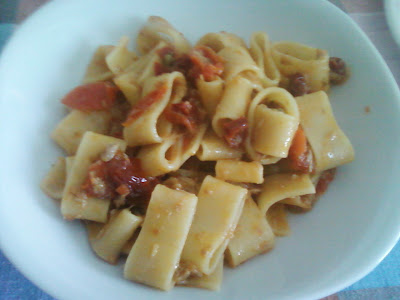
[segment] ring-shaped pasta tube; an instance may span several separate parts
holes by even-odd
[[[161,49],[167,45],[166,43],[161,41],[148,53],[146,55],[142,56],[132,63],[126,68],[124,72],[113,78],[114,82],[119,88],[127,99],[127,100],[131,105],[135,105],[140,99],[143,83],[149,78],[155,76],[155,65],[161,61],[157,51]]]
[[[188,158],[196,154],[200,146],[200,144],[207,128],[207,124],[201,124],[194,134],[190,136],[173,134],[168,137],[164,138],[163,142],[159,144],[150,145],[142,147],[137,156],[141,161],[142,168],[148,176],[157,176],[178,170]]]
[[[246,48],[246,45],[244,41],[238,36],[232,33],[224,32],[221,32],[217,33],[208,33],[201,37],[199,41],[197,42],[196,46],[203,45],[209,47],[215,51],[216,52],[218,52],[224,48],[229,47],[242,47]]]
[[[266,176],[263,184],[261,193],[257,199],[257,203],[263,215],[265,215],[270,207],[276,203],[283,200],[287,198],[299,196],[309,194],[315,194],[315,188],[308,174],[301,174],[283,173],[281,174],[277,174]]]
[[[166,107],[170,104],[176,103],[181,101],[186,92],[186,81],[183,75],[179,72],[173,72],[150,78],[144,84],[142,95],[142,99],[138,101],[136,105],[132,107],[131,113],[124,125],[123,135],[129,146],[134,146],[161,143],[163,140],[163,134],[168,134],[172,130],[172,126],[160,128],[159,120],[162,113]]]
[[[220,101],[216,108],[216,111],[212,119],[212,127],[217,135],[221,137],[224,135],[223,122],[227,120],[233,120],[237,119],[241,117],[245,117],[247,112],[253,90],[253,86],[251,82],[247,79],[240,76],[237,76],[226,85],[224,92]]]
[[[246,183],[251,183],[260,184],[264,181],[263,174],[263,165],[256,161],[248,162],[233,160],[226,159],[224,160],[218,160],[215,167],[216,177],[225,181],[233,182]]]
[[[204,180],[198,194],[198,203],[195,216],[183,250],[181,260],[186,263],[194,265],[201,272],[207,275],[211,274],[215,269],[220,261],[229,242],[232,237],[240,217],[247,194],[247,190],[241,187],[227,183],[208,175]]]
[[[201,142],[198,150],[196,154],[197,158],[202,161],[215,161],[219,160],[240,158],[244,152],[240,149],[232,148],[221,138],[217,136],[213,130],[210,127],[206,132]]]
[[[269,39],[267,34],[263,32],[256,32],[252,34],[250,41],[250,46],[249,51],[258,67],[261,69],[263,75],[261,78],[264,87],[278,86],[281,76],[280,72],[276,65],[272,56],[272,45]]]
[[[214,271],[209,275],[201,274],[197,276],[190,273],[188,277],[177,282],[177,285],[191,287],[201,288],[210,290],[215,291],[220,289],[222,283],[223,275],[223,270],[224,260],[222,257],[220,261],[217,265]]]
[[[197,197],[193,194],[181,191],[171,189],[159,184],[155,188],[152,194],[142,228],[137,239],[132,248],[127,259],[124,269],[124,277],[128,279],[143,283],[164,290],[169,290],[175,285],[175,279],[174,275],[175,271],[178,267],[181,255],[193,218],[196,209]]]
[[[96,254],[104,260],[112,264],[116,264],[119,257],[125,244],[132,236],[135,231],[142,222],[143,218],[135,215],[130,212],[129,209],[122,209],[111,216],[109,221],[93,236],[89,236],[89,241],[93,250],[94,250]]]
[[[259,161],[263,164],[268,164],[277,162],[281,158],[287,157],[291,142],[298,127],[299,121],[299,114],[296,101],[291,94],[282,88],[274,87],[270,87],[259,92],[251,102],[248,111],[247,117],[249,124],[249,132],[245,142],[245,146],[248,156],[253,160]]]
[[[90,62],[87,67],[83,80],[83,84],[107,80],[111,79],[114,75],[112,71],[109,68],[106,62],[106,56],[116,47],[109,45],[105,45],[103,46],[99,46],[96,50],[92,57]]]
[[[218,79],[208,82],[201,78],[197,79],[196,84],[200,97],[201,102],[206,111],[210,118],[214,115],[217,107],[222,97],[224,90],[224,81],[219,77],[216,78]]]
[[[105,58],[106,64],[113,74],[117,75],[123,73],[135,60],[137,58],[135,54],[127,49],[129,41],[129,37],[124,36],[120,40],[117,46],[110,51]]]
[[[41,182],[40,186],[43,192],[47,194],[50,197],[56,200],[61,200],[63,193],[65,185],[66,177],[66,161],[64,157],[59,157],[55,163],[52,166],[46,175]]]
[[[327,91],[329,88],[329,57],[327,51],[311,47],[298,43],[286,41],[273,43],[272,54],[275,62],[283,77],[282,86],[287,88],[289,84],[290,76],[300,72],[304,76],[310,93],[322,90]]]
[[[168,22],[164,19],[160,17],[156,16],[150,16],[147,21],[147,22],[141,29],[138,34],[136,42],[137,42],[137,48],[141,54],[145,54],[149,52],[161,41],[173,46],[178,52],[183,53],[187,53],[191,48],[190,44],[183,35],[183,34],[179,32]]]
[[[334,116],[327,94],[322,91],[305,95],[296,99],[300,113],[300,123],[304,131],[313,153],[315,162],[316,172],[320,172],[326,170],[351,162],[354,158],[354,151],[350,141],[338,125]]]
[[[255,89],[259,90],[263,88],[262,81],[261,79],[263,75],[261,70],[254,61],[247,49],[243,47],[227,47],[218,52],[218,54],[224,61],[224,72],[223,70],[222,78],[228,83],[236,77],[239,76],[246,78],[250,81]]]
[[[245,202],[241,216],[232,238],[229,242],[225,253],[227,261],[230,267],[235,267],[253,257],[262,253],[264,253],[273,248],[275,241],[274,235],[264,215],[250,196],[248,196]]]
[[[109,111],[99,111],[85,112],[78,110],[73,110],[59,122],[51,134],[52,139],[70,155],[75,154],[85,132],[90,131],[102,134],[108,134],[111,124],[112,116]]]
[[[286,236],[290,235],[291,231],[287,216],[287,209],[285,204],[284,203],[285,200],[283,200],[277,203],[276,203],[269,208],[266,213],[266,219],[269,224],[271,227],[274,234],[274,235],[279,236]]]

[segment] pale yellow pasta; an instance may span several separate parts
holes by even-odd
[[[124,151],[126,147],[126,143],[122,140],[115,138],[98,134],[91,132],[86,132],[83,137],[77,152],[69,175],[68,175],[61,203],[61,210],[63,217],[70,220],[75,219],[83,219],[106,223],[108,211],[110,204],[110,199],[101,199],[90,197],[82,193],[81,192],[81,187],[88,174],[88,169],[94,159],[97,159],[101,153],[105,151],[106,148],[112,145],[118,145],[119,149]]]
[[[131,72],[127,73],[125,73],[118,76],[114,78],[114,82],[125,96],[127,100],[132,106],[136,104],[140,98],[141,94],[141,87],[137,82],[137,78],[135,73]]]
[[[300,211],[306,211],[311,210],[317,198],[317,194],[308,194],[304,195],[286,198],[278,203],[280,204],[285,205],[290,205],[290,207],[295,207],[300,208]],[[322,172],[318,172],[320,173],[316,173],[310,174],[310,179],[316,189],[320,178],[322,174]],[[280,215],[279,211],[277,215]],[[278,209],[276,210],[278,211],[280,210]],[[267,214],[268,216],[268,212],[267,210]]]
[[[300,123],[305,133],[313,153],[316,167],[316,172],[320,172],[329,169],[351,162],[354,158],[354,150],[348,138],[339,127],[333,114],[331,106],[328,97],[325,92],[321,91],[296,98],[300,113]]]
[[[252,183],[260,184],[264,181],[263,174],[263,167],[260,163],[255,161],[249,162],[240,161],[236,160],[218,160],[215,169],[217,178],[227,181],[235,182]]]
[[[68,93],[68,101],[61,101],[71,110],[52,132],[51,137],[69,156],[57,160],[41,183],[42,190],[53,199],[61,199],[61,214],[66,220],[82,219],[87,227],[89,242],[95,254],[108,263],[114,264],[126,257],[122,275],[127,279],[166,291],[177,285],[218,291],[222,283],[224,262],[232,268],[274,248],[276,236],[290,235],[289,212],[309,211],[334,177],[336,167],[354,160],[354,151],[350,142],[338,125],[325,92],[336,79],[329,77],[329,57],[327,51],[294,42],[271,42],[266,32],[251,33],[248,46],[241,37],[224,31],[205,34],[192,46],[185,37],[163,18],[152,15],[137,34],[136,49],[139,55],[129,49],[129,37],[123,36],[116,46],[100,46],[94,53],[85,73],[81,93]],[[298,94],[306,95],[294,98]]]
[[[164,290],[170,290],[175,284],[174,274],[175,270],[179,263],[180,256],[192,222],[196,207],[197,201],[197,197],[193,194],[182,191],[173,190],[161,185],[157,185],[152,194],[142,228],[138,237],[127,259],[124,269],[124,277],[130,280],[134,280]]]
[[[280,201],[280,203],[299,207],[305,209],[310,209],[312,204],[312,203],[308,201],[304,201],[303,196],[294,196],[296,197],[292,197],[284,199],[285,200]],[[314,185],[315,187],[315,184]]]
[[[163,142],[159,144],[150,145],[142,147],[137,156],[141,161],[141,165],[144,171],[150,176],[157,176],[178,170],[187,159],[192,156],[195,155],[199,148],[199,147],[207,127],[205,124],[199,126],[193,136],[188,137],[173,134],[165,138]]]
[[[46,193],[50,197],[57,200],[61,200],[65,184],[66,176],[66,161],[64,157],[59,157],[55,163],[52,166],[49,171],[46,175],[41,182],[40,186],[43,192]]]
[[[284,204],[283,205],[284,199],[283,201],[276,203],[269,208],[266,214],[267,220],[272,229],[274,234],[277,236],[286,236],[290,235],[291,231],[289,223],[288,224],[287,213],[286,208]]]
[[[52,139],[70,155],[74,155],[78,147],[85,132],[90,131],[102,134],[107,134],[109,130],[111,122],[111,113],[108,111],[101,111],[85,112],[77,110],[73,110],[62,120],[61,120],[51,134]]]
[[[258,206],[263,214],[265,215],[269,208],[274,204],[284,199],[292,197],[315,193],[315,188],[308,174],[301,174],[283,173],[281,174],[276,174],[265,177],[261,193],[258,197],[257,202]]]
[[[264,253],[274,247],[275,239],[272,230],[265,217],[251,197],[247,197],[244,205],[242,214],[239,221],[232,238],[229,242],[226,251],[226,256],[228,264],[232,267],[235,267],[253,257],[262,253]]]
[[[222,57],[224,61],[224,71],[222,76],[224,80],[228,83],[237,76],[241,76],[247,79],[251,82],[253,87],[258,90],[262,89],[262,80],[261,82],[262,73],[260,69],[256,64],[246,48],[242,47],[227,47],[219,51],[218,55]]]
[[[224,48],[229,47],[241,47],[246,48],[246,45],[244,41],[238,36],[232,33],[230,33],[222,31],[223,32],[215,33],[208,33],[199,39],[199,40],[196,45],[198,46],[201,45],[209,47],[215,51],[216,52],[218,52]]]
[[[135,54],[127,49],[129,41],[128,37],[125,36],[120,39],[119,44],[110,51],[105,58],[106,64],[113,74],[117,75],[123,73],[128,67],[132,65],[136,58]]]
[[[253,89],[252,83],[247,79],[240,76],[237,76],[229,82],[226,86],[220,102],[219,103],[216,108],[216,111],[212,119],[212,126],[214,130],[218,136],[222,137],[224,133],[223,126],[223,122],[237,119],[246,115],[248,107],[250,102]]]
[[[157,52],[160,49],[166,46],[165,42],[160,42],[149,53],[145,55],[140,57],[127,67],[124,72],[117,76],[113,78],[114,83],[120,88],[127,100],[132,106],[136,104],[140,99],[144,82],[151,77],[155,76],[155,64],[162,62]]]
[[[196,81],[196,85],[199,92],[200,98],[203,105],[209,116],[212,117],[215,113],[217,107],[222,97],[224,89],[224,82],[219,76],[217,79],[212,81],[208,82],[201,78]]]
[[[282,88],[274,87],[270,87],[259,92],[251,102],[248,111],[247,117],[249,124],[249,132],[245,142],[246,151],[251,159],[261,161],[262,164],[268,164],[277,162],[281,158],[287,157],[291,142],[298,127],[299,121],[299,114],[296,101],[291,94]]]
[[[166,42],[160,41],[152,50],[145,55],[141,56],[132,64],[127,68],[125,74],[129,74],[129,77],[132,82],[135,81],[141,87],[145,81],[149,78],[155,76],[155,68],[156,64],[161,63],[161,59],[158,53],[159,50],[167,46]]]
[[[280,83],[281,76],[280,72],[276,65],[272,56],[272,44],[269,39],[266,33],[262,32],[256,32],[251,35],[250,46],[249,50],[255,62],[262,72],[261,80],[264,87],[276,86]]]
[[[177,285],[192,287],[207,289],[209,290],[216,291],[220,290],[221,284],[222,284],[223,274],[223,258],[221,258],[215,269],[210,275],[200,274],[198,276],[194,275],[191,275],[183,280],[177,282]]]
[[[83,83],[89,83],[111,79],[114,75],[107,65],[105,57],[116,47],[106,45],[108,46],[101,46],[97,48],[87,68],[83,79]]]
[[[163,130],[167,134],[171,133],[172,127],[165,123],[163,126],[159,126],[158,122],[161,114],[167,106],[168,104],[180,102],[186,92],[186,81],[183,75],[179,71],[158,76],[149,78],[144,84],[142,96],[146,96],[153,91],[165,86],[165,93],[163,93],[158,101],[152,105],[130,124],[124,127],[123,135],[129,146],[134,146],[158,143],[162,142],[163,138],[158,131]]]
[[[131,238],[127,241],[121,250],[121,254],[124,255],[128,256],[140,232],[140,229],[142,228],[138,228],[134,233]]]
[[[140,53],[145,54],[152,50],[160,41],[164,41],[164,42],[173,46],[180,52],[188,52],[191,48],[190,44],[185,38],[182,33],[179,32],[174,28],[164,19],[160,17],[156,16],[151,16],[146,23],[139,32],[136,40],[138,49]]]
[[[206,132],[201,142],[198,150],[196,154],[197,158],[202,161],[214,161],[226,159],[232,159],[239,158],[243,155],[243,150],[230,147],[228,145],[222,138],[218,137],[210,127]]]
[[[306,83],[312,93],[313,92],[329,89],[329,57],[327,51],[315,48],[298,43],[285,41],[274,43],[273,46],[272,55],[277,66],[283,77],[282,85],[287,88],[289,81],[289,77],[297,73],[301,73],[306,78]]]
[[[265,105],[260,104],[255,107],[254,116],[254,121],[252,129],[252,145],[255,151],[265,155],[283,158],[287,157],[291,142],[297,129],[299,123],[299,119],[275,109],[272,109]]]
[[[198,196],[198,203],[195,216],[180,259],[186,263],[195,265],[198,270],[203,273],[209,275],[214,271],[224,252],[229,241],[232,236],[240,217],[247,194],[247,190],[241,187],[230,184],[211,176],[207,176],[202,183]]]
[[[75,156],[69,156],[65,158],[65,175],[67,179],[69,175],[70,175],[75,158]]]
[[[135,215],[130,212],[129,209],[123,209],[111,216],[109,221],[103,226],[95,236],[90,239],[91,246],[95,253],[104,260],[112,264],[116,264],[119,257],[125,244],[132,236],[135,231],[142,222],[143,218]]]
[[[87,231],[89,243],[91,243],[92,240],[96,239],[96,237],[97,235],[104,226],[104,225],[105,224],[96,222],[88,221],[84,221]]]

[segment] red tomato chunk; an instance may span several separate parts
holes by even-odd
[[[215,80],[218,76],[222,75],[224,67],[222,58],[215,53],[212,49],[206,46],[196,46],[189,55],[189,56],[194,66],[192,71],[195,78],[199,78],[202,74],[204,80],[208,82]]]
[[[155,103],[159,101],[164,96],[168,89],[166,84],[164,83],[160,83],[154,90],[149,93],[144,97],[135,105],[134,105],[129,113],[127,118],[125,122],[121,125],[126,126],[128,126],[129,125],[138,118],[150,107]]]
[[[112,84],[107,82],[96,82],[79,86],[74,89],[67,94],[61,101],[65,105],[71,108],[87,112],[105,110],[109,110],[113,105],[117,98],[118,88]]]
[[[313,158],[311,150],[308,145],[306,136],[301,126],[300,125],[293,139],[292,144],[289,150],[288,157],[290,166],[293,170],[298,171],[304,173],[313,173]]]
[[[161,63],[156,63],[154,67],[155,74],[158,75],[175,71],[181,72],[190,82],[194,83],[194,80],[202,76],[205,81],[210,81],[214,80],[223,73],[223,67],[224,67],[222,58],[215,53],[212,49],[206,46],[197,46],[188,54],[182,54],[178,55],[175,49],[171,46],[167,46],[158,50],[157,53],[161,59]]]
[[[225,120],[222,125],[224,132],[224,139],[228,144],[231,148],[238,148],[242,146],[245,139],[247,135],[248,129],[248,122],[246,118],[244,117],[240,117],[240,118],[233,120]]]
[[[142,168],[141,170],[140,160],[135,158],[130,158],[121,151],[117,151],[117,152],[112,159],[106,162],[99,159],[92,164],[89,168],[89,174],[82,186],[82,190],[87,196],[101,198],[111,199],[121,195],[132,198],[142,198],[149,199],[154,188],[159,182],[157,178],[153,177],[145,177]]]

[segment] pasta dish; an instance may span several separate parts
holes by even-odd
[[[278,237],[290,234],[288,213],[309,212],[334,178],[336,168],[353,160],[354,152],[350,142],[337,123],[327,93],[332,85],[343,83],[348,77],[348,68],[342,59],[329,56],[328,51],[289,41],[271,42],[266,32],[254,32],[247,43],[239,36],[229,32],[207,33],[193,45],[164,19],[152,15],[137,34],[135,52],[128,47],[129,39],[123,36],[116,46],[104,45],[98,47],[89,63],[81,85],[72,90],[60,100],[69,110],[50,135],[66,153],[66,157],[60,157],[42,181],[41,187],[46,194],[60,202],[62,216],[67,220],[83,219],[92,249],[104,261],[114,264],[125,257],[124,278],[163,290],[169,290],[176,285],[218,290],[222,282],[223,266],[235,267],[256,256],[272,249]]]

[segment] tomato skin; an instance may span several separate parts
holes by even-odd
[[[313,165],[312,156],[310,152],[312,150],[308,147],[306,135],[304,131],[300,125],[292,141],[292,144],[289,150],[288,156],[289,162],[290,167],[294,170],[303,173],[313,173]]]
[[[116,100],[119,89],[111,83],[105,82],[95,82],[82,85],[77,87],[68,93],[61,101],[65,105],[70,108],[79,110],[87,112],[95,111],[108,110],[112,107]]]
[[[165,110],[163,114],[168,121],[175,125],[179,125],[186,130],[189,135],[194,135],[199,125],[203,123],[206,113],[202,108],[200,102],[198,94],[194,89],[188,91],[187,95],[182,99],[182,102],[169,105]]]
[[[158,178],[154,177],[146,177],[141,167],[140,159],[134,158],[130,158],[125,154],[119,150],[111,160],[105,162],[100,159],[91,164],[88,176],[81,187],[82,190],[87,196],[105,199],[115,198],[119,194],[130,198],[131,201],[146,200],[150,199],[151,194],[154,188],[159,182]]]
[[[149,93],[141,99],[133,106],[128,114],[127,119],[121,124],[125,127],[128,126],[136,120],[150,107],[155,103],[159,101],[167,92],[168,91],[168,87],[166,83],[162,83],[160,82],[155,88],[154,90]]]
[[[194,77],[197,78],[202,75],[204,80],[208,82],[215,80],[218,76],[222,75],[224,68],[223,59],[219,56],[210,48],[206,46],[196,46],[189,55],[189,56],[193,65],[192,72]]]
[[[159,75],[176,71],[180,72],[185,75],[186,79],[193,83],[197,79],[201,77],[207,82],[215,80],[218,76],[222,75],[224,67],[223,60],[215,51],[208,47],[203,45],[194,47],[188,54],[178,54],[174,48],[170,46],[167,46],[158,50],[157,52],[162,62],[157,62],[154,66],[154,71],[156,75]]]
[[[240,148],[243,144],[247,136],[248,132],[248,122],[246,118],[244,117],[240,117],[240,118],[233,120],[228,120],[230,119],[224,120],[224,121],[222,125],[224,132],[224,133],[223,137],[227,144],[232,148]]]

